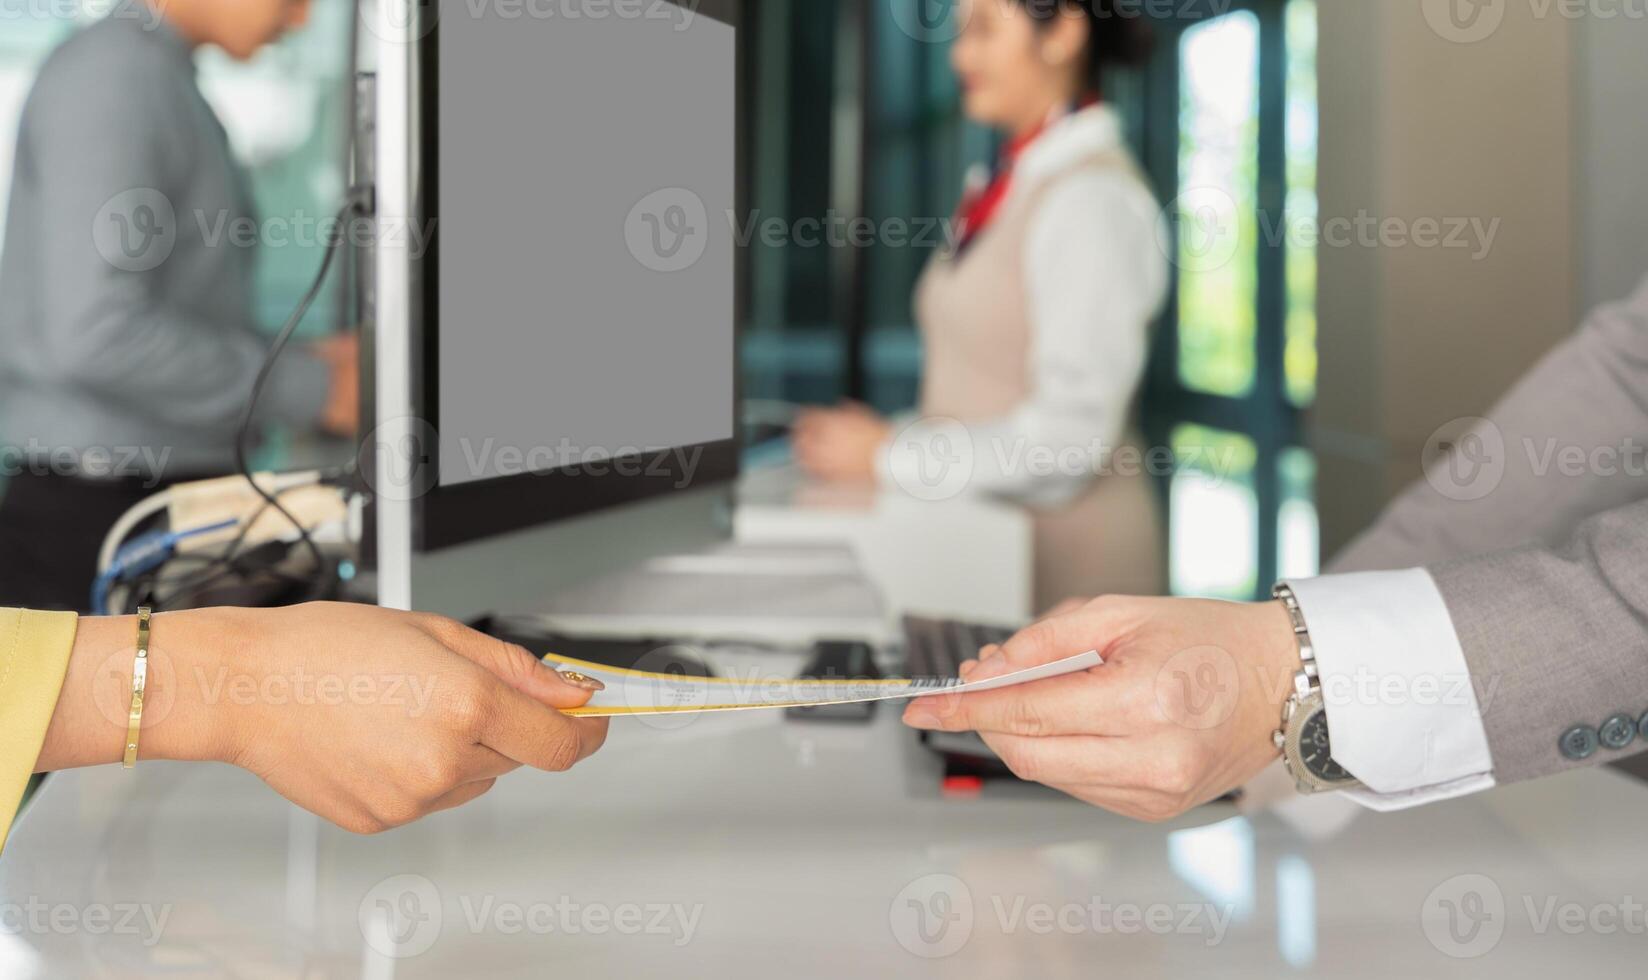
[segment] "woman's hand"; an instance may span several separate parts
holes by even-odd
[[[607,732],[605,720],[568,718],[559,709],[582,706],[592,694],[539,663],[530,653],[441,618],[344,604],[314,604],[278,610],[204,610],[154,616],[140,758],[229,762],[250,770],[287,798],[353,832],[375,833],[472,800],[490,789],[497,777],[524,765],[547,771],[563,771],[600,748]],[[68,673],[37,769],[43,771],[115,761],[121,757],[130,698],[135,619],[83,619]]]
[[[833,482],[873,483],[876,479],[878,455],[892,434],[891,425],[867,407],[856,403],[846,403],[836,409],[814,409],[803,412],[794,425],[792,439],[796,461],[812,477]]]
[[[976,681],[1098,649],[1107,663],[1086,672],[997,691],[930,698],[910,703],[904,721],[917,728],[951,731],[977,730],[1019,777],[1045,784],[1100,807],[1139,819],[1167,820],[1244,784],[1279,755],[1270,738],[1277,727],[1300,660],[1290,621],[1279,603],[1252,605],[1192,600],[1104,598],[1035,624],[1000,647],[986,648],[978,664],[963,670],[966,680]]]

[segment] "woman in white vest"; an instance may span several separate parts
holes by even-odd
[[[925,423],[886,421],[858,404],[805,413],[793,434],[798,462],[816,478],[838,481],[873,481],[922,493],[933,480],[934,454],[967,461],[966,491],[1012,500],[1031,510],[1035,529],[1035,597],[1043,608],[1069,596],[1160,593],[1164,587],[1164,545],[1159,505],[1134,428],[1135,405],[1147,358],[1149,327],[1162,305],[1169,280],[1159,208],[1124,142],[1120,117],[1103,101],[1098,82],[1103,68],[1140,59],[1148,47],[1148,26],[1109,0],[965,0],[965,25],[952,51],[969,118],[1001,130],[1009,142],[995,171],[969,181],[952,246],[932,261],[917,289],[916,308],[926,356],[920,413]],[[970,456],[942,443],[963,433],[973,443]]]

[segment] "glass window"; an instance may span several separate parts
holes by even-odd
[[[749,5],[753,57],[751,105],[755,210],[761,222],[835,221],[838,238],[845,237],[845,222],[862,216],[855,239],[868,227],[871,239],[865,248],[809,247],[794,240],[775,246],[757,236],[751,253],[752,299],[742,347],[744,391],[749,400],[821,403],[853,396],[889,414],[910,408],[918,399],[922,359],[912,301],[918,279],[934,252],[948,241],[967,168],[995,153],[995,136],[965,119],[950,56],[954,11],[947,0],[901,0],[855,5],[836,0]]]
[[[1176,199],[1178,300],[1161,347],[1172,359],[1158,371],[1145,417],[1150,433],[1171,433],[1175,443],[1214,431],[1238,440],[1254,458],[1250,470],[1210,480],[1194,469],[1176,476],[1169,492],[1174,589],[1184,593],[1252,599],[1279,577],[1310,574],[1319,563],[1313,458],[1300,446],[1302,411],[1315,401],[1318,261],[1314,245],[1318,214],[1317,0],[1236,0],[1234,10],[1199,21],[1182,19],[1163,26],[1171,45],[1161,77],[1177,80],[1177,92],[1159,102],[1178,107],[1176,141],[1163,141],[1148,162],[1168,197]]]
[[[1177,595],[1241,599],[1252,597],[1258,584],[1258,503],[1254,483],[1257,452],[1253,441],[1242,435],[1186,424],[1173,431],[1172,446],[1179,465],[1171,483],[1170,500],[1173,517],[1170,539],[1172,591]]]
[[[966,123],[961,110],[959,84],[950,66],[948,32],[929,34],[905,29],[927,0],[895,0],[895,4],[871,4],[871,91],[867,99],[866,214],[878,231],[863,255],[866,301],[863,365],[865,400],[882,411],[895,412],[909,408],[918,400],[922,348],[914,326],[913,294],[919,277],[934,254],[949,238],[952,217],[963,187],[963,170],[969,160],[982,159],[989,150],[989,135]]]
[[[1242,10],[1186,30],[1180,45],[1181,101],[1179,179],[1179,376],[1190,390],[1234,397],[1250,392],[1255,380],[1258,282],[1259,20],[1253,13]]]
[[[1317,228],[1319,219],[1317,187],[1318,133],[1317,38],[1317,0],[1291,0],[1286,11],[1287,69],[1287,228]],[[1286,301],[1284,375],[1288,397],[1295,406],[1308,407],[1315,399],[1317,372],[1317,255],[1310,236],[1288,235],[1286,254]]]

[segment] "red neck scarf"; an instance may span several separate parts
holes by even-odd
[[[1097,95],[1092,95],[1077,103],[1071,112],[1051,116],[1041,124],[1011,140],[1004,148],[986,183],[969,189],[964,195],[955,218],[956,238],[956,253],[963,252],[991,224],[1008,196],[1016,163],[1025,151],[1039,139],[1053,124],[1066,118],[1074,112],[1097,104],[1101,101]]]

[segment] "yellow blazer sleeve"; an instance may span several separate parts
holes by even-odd
[[[59,697],[76,634],[77,618],[73,613],[40,613],[0,608],[0,849],[5,841],[40,752]]]

